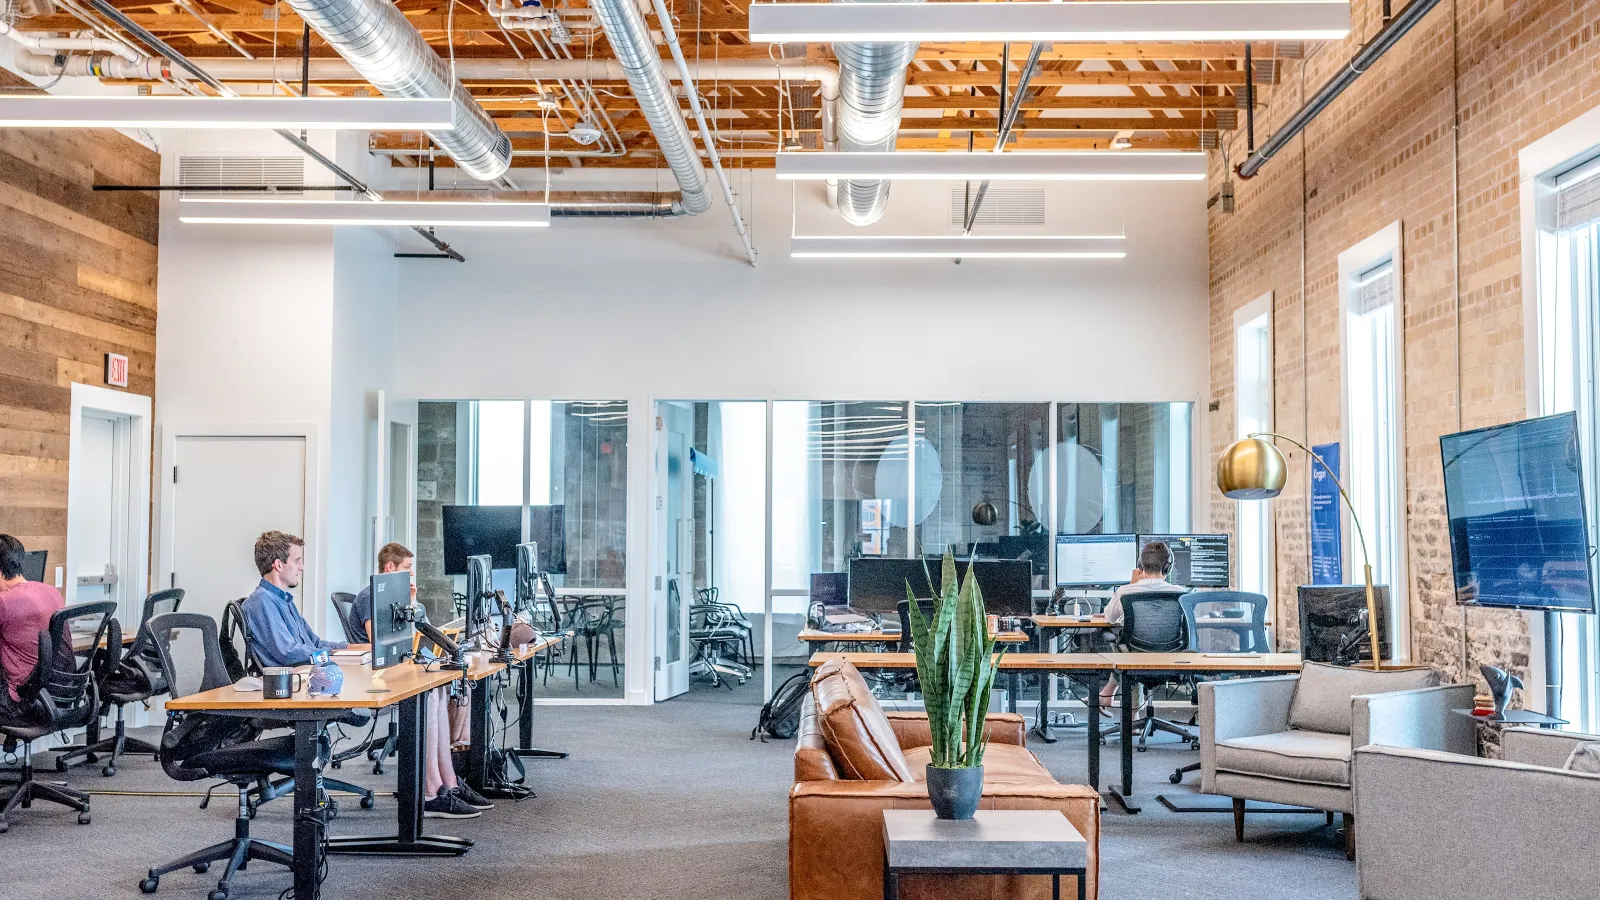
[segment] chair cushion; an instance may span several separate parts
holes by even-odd
[[[1439,672],[1429,668],[1380,671],[1307,662],[1303,665],[1289,710],[1289,724],[1292,729],[1349,735],[1352,731],[1352,700],[1353,696],[1420,689],[1438,686]]]
[[[234,775],[292,775],[294,771],[294,739],[292,735],[277,737],[234,744],[218,749],[197,754],[184,761],[185,768],[203,769],[213,777],[224,777]]]
[[[1350,786],[1351,742],[1349,735],[1300,730],[1231,739],[1215,744],[1216,769],[1244,775],[1268,777],[1303,783],[1345,787]]]
[[[843,777],[859,780],[912,782],[914,778],[890,723],[857,670],[847,662],[831,661],[818,670],[810,683],[817,716],[830,754]]]
[[[985,785],[1002,784],[1012,785],[1025,784],[1054,783],[1054,778],[1033,753],[1024,747],[1006,744],[990,743],[984,752],[984,781]],[[905,750],[903,755],[917,782],[925,782],[925,767],[930,763],[931,747],[918,747]]]

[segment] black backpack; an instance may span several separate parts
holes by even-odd
[[[759,736],[765,743],[768,737],[784,740],[793,739],[797,732],[803,702],[809,691],[810,671],[802,671],[785,680],[775,691],[772,697],[761,709],[758,724],[751,734],[752,741]]]

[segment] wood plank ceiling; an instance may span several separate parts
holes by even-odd
[[[1061,43],[1046,50],[1014,131],[1016,149],[1106,149],[1114,137],[1125,138],[1135,149],[1198,149],[1214,145],[1217,131],[1233,130],[1242,120],[1245,45],[1237,42]],[[655,167],[661,164],[654,140],[624,80],[595,80],[568,92],[551,83],[463,80],[512,138],[519,166],[542,166],[547,139],[553,166]],[[913,62],[898,148],[964,150],[994,146],[1004,49],[999,43],[922,43]],[[300,60],[303,23],[287,5],[240,0],[185,0],[180,4],[113,0],[131,18],[195,60],[242,58],[241,50],[258,59]],[[466,59],[564,58],[604,60],[614,56],[583,0],[554,0],[571,35],[568,43],[555,43],[547,34],[503,28],[478,0],[458,3],[452,20],[449,0],[398,0],[398,5],[440,55]],[[814,83],[703,79],[699,87],[712,112],[730,167],[769,167],[779,147],[817,147],[820,96]],[[831,61],[828,45],[753,45],[747,37],[748,0],[672,0],[676,24],[689,61],[797,59]],[[621,143],[607,156],[558,155],[586,150],[569,133],[580,121],[585,96],[603,109]],[[20,19],[18,30],[62,34],[82,31],[85,22],[65,10],[87,8],[71,2],[53,12]],[[1267,42],[1253,45],[1257,83],[1274,81],[1278,59],[1301,56],[1300,44]],[[373,136],[373,147],[399,154],[426,148],[425,135],[385,132]],[[363,82],[314,82],[313,94],[372,92]],[[1008,84],[1014,86],[1029,47],[1011,46]],[[314,59],[338,57],[315,33],[309,55]],[[536,104],[542,94],[552,94],[559,108],[544,115]],[[298,94],[298,78],[274,83],[277,93]],[[417,156],[396,155],[398,164],[417,165]]]

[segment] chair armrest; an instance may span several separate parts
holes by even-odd
[[[1371,745],[1355,750],[1353,768],[1359,896],[1363,898],[1403,897],[1407,900],[1503,900],[1510,897],[1536,897],[1542,900],[1586,900],[1596,895],[1591,869],[1574,863],[1584,839],[1574,831],[1575,823],[1591,823],[1600,818],[1600,776],[1432,751]],[[1493,864],[1510,841],[1514,848],[1515,865]]]
[[[1202,750],[1208,744],[1233,738],[1272,734],[1288,730],[1289,710],[1299,678],[1298,674],[1263,678],[1200,682],[1199,698]]]
[[[1600,735],[1571,732],[1563,732],[1527,727],[1506,728],[1502,733],[1501,758],[1507,761],[1554,768],[1563,768],[1575,745],[1584,742],[1600,742]]]
[[[1472,718],[1451,712],[1458,708],[1471,708],[1475,689],[1471,684],[1455,684],[1415,690],[1359,695],[1352,698],[1352,747],[1360,747],[1372,744],[1430,750],[1470,756],[1476,753],[1476,727]]]
[[[925,712],[885,710],[885,714],[894,730],[898,742],[902,750],[932,745],[931,732]],[[1022,715],[1010,713],[991,713],[986,716],[986,728],[989,740],[994,743],[1024,746],[1026,727]]]

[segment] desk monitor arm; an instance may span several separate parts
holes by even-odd
[[[514,663],[515,659],[510,649],[511,633],[515,619],[513,607],[506,599],[504,592],[496,590],[493,595],[499,610],[501,621],[501,631],[497,649],[493,657],[495,661],[508,664]]]
[[[425,618],[417,618],[414,607],[404,607],[404,614],[397,607],[396,616],[404,615],[413,622],[420,633],[437,646],[449,658],[441,664],[441,669],[463,671],[468,669],[463,651],[459,644],[452,640]]]

